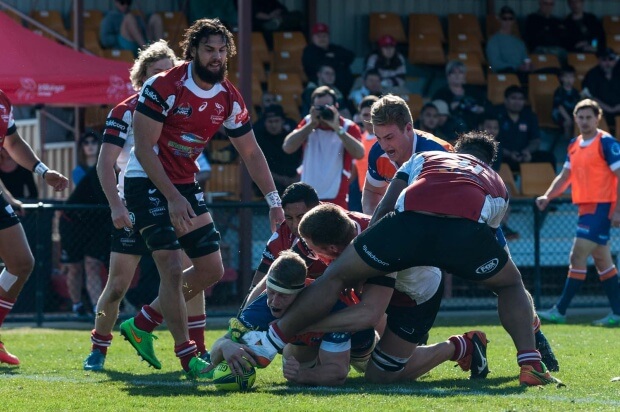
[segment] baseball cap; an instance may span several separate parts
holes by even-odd
[[[312,34],[324,33],[328,33],[329,35],[329,27],[327,24],[318,22],[320,23],[313,24],[311,31]]]
[[[280,105],[274,104],[276,105],[271,105],[265,108],[264,111],[263,117],[266,119],[275,117],[279,117],[284,118],[284,112],[282,106]]]
[[[617,56],[614,50],[613,49],[608,47],[609,48],[604,48],[598,51],[597,50],[596,56],[601,59],[610,58],[614,58]]]
[[[448,115],[450,114],[449,110],[448,105],[444,100],[438,100],[431,101],[432,105],[433,105],[437,108],[438,114],[443,115]]]
[[[396,42],[395,38],[389,35],[385,35],[378,39],[378,45],[381,47],[385,47],[396,46],[397,42]]]

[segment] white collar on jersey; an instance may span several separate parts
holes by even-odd
[[[221,83],[216,83],[210,90],[205,90],[201,88],[197,85],[193,79],[192,74],[192,66],[193,62],[190,62],[187,67],[187,80],[184,85],[193,93],[200,98],[212,98],[221,92],[226,92],[226,90]]]

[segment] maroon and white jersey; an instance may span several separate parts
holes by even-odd
[[[15,123],[13,116],[12,106],[10,101],[4,92],[0,89],[0,150],[2,150],[6,136],[11,135],[17,131]]]
[[[163,129],[154,150],[158,156],[167,175],[173,184],[185,184],[194,182],[194,174],[199,171],[195,161],[211,138],[223,125],[228,136],[232,138],[241,137],[252,130],[250,118],[241,94],[227,79],[214,85],[210,90],[201,89],[194,81],[191,74],[193,62],[188,62],[157,75],[146,81],[140,93],[136,110],[156,121],[163,123]],[[148,177],[132,151],[126,173],[126,177]]]
[[[443,215],[460,217],[487,224],[494,228],[498,227],[508,207],[508,193],[504,183],[499,175],[490,167],[472,155],[432,151],[417,153],[405,163],[401,167],[397,172],[396,178],[408,181],[408,187],[401,192],[396,204],[396,211],[417,211]]]
[[[115,145],[122,148],[116,162],[120,170],[117,187],[119,195],[124,200],[124,178],[131,150],[134,146],[133,123],[133,114],[136,108],[138,101],[138,94],[136,93],[123,101],[113,108],[108,115],[106,121],[103,138],[103,142]]]

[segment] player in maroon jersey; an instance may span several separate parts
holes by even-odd
[[[227,78],[227,58],[236,53],[232,33],[217,19],[199,19],[186,31],[182,45],[186,62],[146,81],[140,93],[134,117],[135,146],[130,156],[125,177],[125,191],[128,210],[135,215],[134,227],[139,230],[157,265],[161,277],[159,298],[144,308],[136,317],[121,325],[121,332],[143,357],[153,354],[152,334],[139,326],[152,324],[165,318],[175,344],[175,352],[188,376],[192,378],[209,377],[205,372],[208,363],[197,356],[196,343],[189,338],[185,302],[219,280],[224,272],[219,246],[220,235],[206,206],[203,191],[195,181],[195,174],[198,170],[195,160],[213,136],[222,126],[245,163],[252,178],[264,194],[270,209],[269,215],[273,231],[284,218],[280,199],[263,154],[254,137],[248,111],[239,92]],[[183,272],[181,248],[191,258],[193,266]]]
[[[10,204],[0,195],[0,258],[4,263],[5,267],[0,273],[0,327],[12,308],[18,296],[34,267],[34,259],[30,250],[23,228],[17,215]],[[33,171],[42,177],[46,183],[57,191],[64,190],[68,184],[68,179],[57,171],[49,169],[45,164],[40,161],[31,148],[20,136],[14,121],[11,102],[2,90],[0,90],[0,150],[6,150],[9,154],[20,166]],[[15,365],[20,363],[19,359],[7,351],[3,344],[0,340],[0,363]],[[2,184],[0,190],[4,188]]]

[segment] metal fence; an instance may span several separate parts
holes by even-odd
[[[22,222],[36,261],[35,269],[7,320],[33,321],[40,325],[45,321],[75,319],[76,315],[72,313],[72,305],[71,290],[77,290],[78,298],[83,303],[87,313],[92,313],[92,308],[106,280],[109,256],[109,208],[102,206],[41,203],[26,206]],[[508,224],[519,236],[508,241],[513,258],[520,269],[526,286],[534,297],[537,306],[545,308],[554,304],[563,288],[567,272],[569,254],[575,231],[577,216],[576,207],[566,200],[555,201],[548,212],[540,213],[532,200],[513,200]],[[217,227],[222,235],[222,254],[226,273],[221,282],[206,291],[207,311],[211,314],[220,312],[233,313],[243,298],[253,272],[260,262],[262,250],[271,235],[267,209],[264,203],[219,202],[209,206]],[[493,309],[496,305],[496,298],[486,288],[448,275],[442,309],[449,310]],[[132,316],[136,307],[150,302],[158,293],[159,277],[153,261],[150,257],[143,257],[124,303],[126,315]],[[572,304],[577,307],[605,306],[607,302],[598,283],[596,272],[592,265],[585,285]],[[620,239],[615,228],[612,232],[611,248],[615,261],[620,252]],[[77,223],[67,230],[67,218]],[[77,267],[84,276],[69,273]],[[79,257],[87,256],[85,265]],[[66,265],[63,261],[74,261]]]

